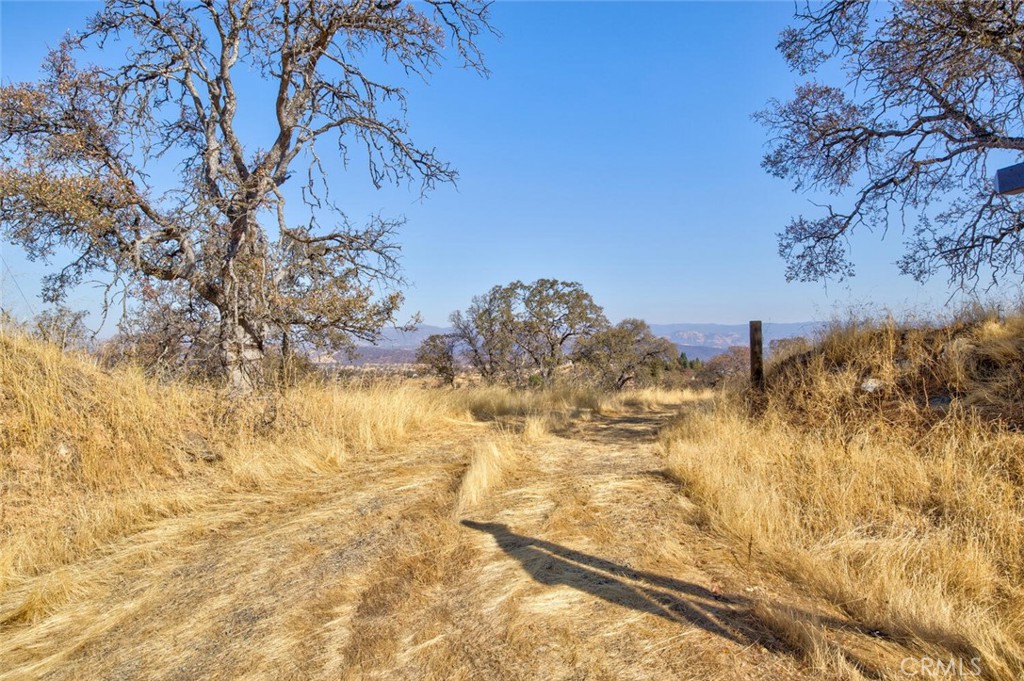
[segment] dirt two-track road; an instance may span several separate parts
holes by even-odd
[[[759,622],[754,604],[782,598],[771,584],[744,567],[747,558],[725,548],[701,530],[686,494],[665,474],[656,434],[673,412],[637,412],[579,420],[562,432],[518,444],[500,476],[466,502],[463,486],[476,441],[501,435],[497,423],[455,426],[444,442],[426,441],[400,451],[357,456],[334,475],[317,475],[228,496],[197,512],[166,519],[99,552],[76,570],[59,607],[37,621],[7,623],[0,632],[0,679],[445,679],[822,679]]]

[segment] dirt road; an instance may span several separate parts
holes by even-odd
[[[693,522],[693,510],[675,484],[664,476],[655,434],[671,412],[640,412],[614,417],[595,417],[521,447],[503,482],[488,490],[476,505],[456,511],[456,499],[473,440],[493,434],[495,425],[461,425],[446,442],[425,442],[404,452],[360,456],[335,475],[320,475],[227,497],[192,514],[166,519],[137,535],[97,551],[91,562],[38,578],[22,591],[64,589],[63,603],[40,621],[7,623],[0,638],[0,678],[149,679],[687,679],[817,679],[750,615],[752,601],[763,594]]]

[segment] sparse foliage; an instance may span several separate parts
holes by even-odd
[[[475,297],[465,312],[457,311],[452,314],[450,320],[461,352],[469,364],[489,383],[501,381],[514,384],[522,381],[526,365],[525,354],[516,341],[521,311],[516,304],[524,286],[520,281],[506,286],[495,286],[488,293]]]
[[[372,183],[419,181],[424,190],[455,179],[457,173],[430,150],[414,144],[405,123],[406,95],[399,86],[379,81],[363,64],[379,57],[423,78],[441,63],[448,45],[470,67],[483,70],[475,39],[488,25],[486,0],[427,0],[423,3],[266,0],[208,0],[198,3],[109,0],[82,33],[70,37],[49,55],[42,82],[3,85],[0,130],[0,220],[7,236],[36,258],[49,258],[60,248],[75,253],[72,262],[49,278],[45,294],[54,301],[93,270],[109,272],[112,282],[175,281],[216,310],[220,357],[233,388],[246,391],[259,381],[268,338],[298,333],[327,346],[343,345],[351,336],[374,341],[383,325],[394,321],[400,302],[395,221],[378,217],[356,227],[331,200],[321,152],[331,147],[345,159],[357,152],[365,157]],[[76,55],[89,46],[112,46],[123,40],[125,60],[111,68],[78,64]],[[296,212],[285,200],[297,195],[305,208]]]
[[[84,346],[88,340],[90,333],[85,324],[86,312],[73,310],[63,305],[57,305],[51,309],[43,311],[35,317],[33,324],[35,334],[43,340],[55,344],[63,350]]]
[[[734,377],[741,377],[749,374],[750,366],[749,347],[734,346],[707,361],[700,370],[698,377],[703,383],[712,386],[718,385],[724,381]]]
[[[811,349],[811,343],[806,337],[792,337],[790,338],[780,338],[771,340],[769,344],[769,349],[768,356],[771,360],[776,361],[783,358],[806,352]]]
[[[443,384],[450,386],[454,385],[457,372],[457,364],[455,356],[455,351],[457,344],[457,340],[453,334],[433,334],[424,340],[416,351],[416,362],[422,365],[441,380]]]
[[[159,282],[153,286],[148,285],[137,295],[138,302],[119,323],[117,333],[100,347],[99,354],[107,365],[126,363],[137,365],[151,376],[182,378],[205,381],[215,378],[222,370],[221,353],[217,352],[220,342],[220,325],[216,308],[199,296],[189,295],[188,287],[182,282]]]
[[[773,101],[756,117],[773,133],[772,145],[762,164],[772,175],[793,180],[797,189],[820,190],[851,196],[849,207],[825,206],[823,217],[795,217],[780,235],[779,252],[788,262],[788,279],[809,280],[847,277],[854,273],[845,242],[852,233],[866,229],[884,234],[889,228],[902,228],[909,239],[899,267],[920,281],[945,268],[952,282],[972,289],[985,277],[994,282],[1024,273],[1024,201],[994,193],[992,160],[1012,159],[1012,155],[993,157],[995,151],[1024,152],[1024,119],[1020,116],[1024,92],[1024,3],[977,0],[931,0],[870,4],[857,0],[833,0],[802,5],[797,25],[783,32],[778,47],[794,70],[803,75],[814,74],[824,64],[835,62],[843,68],[845,82],[832,85],[813,80],[798,86],[792,101]]]

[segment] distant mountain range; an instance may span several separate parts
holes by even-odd
[[[670,340],[691,359],[707,360],[732,346],[748,346],[749,328],[747,324],[719,324],[677,323],[673,324],[652,324],[651,329],[654,334]],[[382,340],[376,346],[362,343],[357,346],[358,357],[354,360],[355,364],[405,364],[414,362],[416,348],[430,335],[448,333],[451,328],[423,325],[412,331],[389,330],[384,332]],[[766,350],[773,340],[803,336],[810,337],[822,326],[822,322],[800,322],[796,323],[764,323],[762,328]],[[346,365],[352,361],[339,354],[338,361]]]
[[[383,331],[382,340],[376,344],[376,347],[386,348],[416,348],[428,337],[435,334],[443,334],[451,332],[451,327],[442,327],[427,325],[422,325],[411,331],[404,331],[393,329],[387,329]],[[356,343],[362,348],[370,345],[364,342]]]
[[[654,334],[668,339],[680,346],[698,346],[722,350],[735,346],[747,346],[749,342],[749,324],[716,324],[678,323],[676,324],[652,324],[651,329]],[[766,348],[774,340],[803,336],[810,337],[823,325],[819,322],[773,323],[767,322],[762,325],[762,331]]]

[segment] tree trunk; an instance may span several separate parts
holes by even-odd
[[[250,393],[262,383],[265,351],[262,340],[243,325],[229,318],[225,318],[222,323],[223,352],[225,368],[229,389],[236,394]]]
[[[291,377],[289,373],[291,366],[292,355],[288,331],[283,331],[281,337],[281,353],[279,378],[282,388],[289,386]]]
[[[628,383],[634,379],[635,375],[627,372],[622,372],[618,377],[615,382],[615,390],[619,391],[623,390]]]

